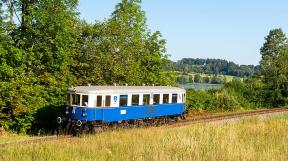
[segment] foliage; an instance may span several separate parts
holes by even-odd
[[[97,22],[92,26],[84,22],[82,26],[82,34],[78,42],[81,43],[77,45],[80,52],[75,53],[74,56],[72,70],[74,75],[76,75],[78,84],[82,85],[90,83],[95,84],[104,84],[111,85],[115,83],[119,85],[129,84],[130,85],[140,85],[144,84],[151,85],[173,85],[175,79],[172,73],[163,70],[170,64],[165,53],[165,40],[161,39],[161,35],[159,31],[152,33],[147,29],[145,13],[141,9],[139,0],[130,1],[124,0],[117,5],[111,17],[103,22]]]
[[[235,79],[239,77],[237,77],[224,75],[219,75],[201,74],[197,73],[193,74],[189,73],[190,74],[185,73],[179,74],[181,73],[178,73],[176,81],[180,84],[193,83],[202,83],[219,84],[224,84],[231,81],[235,78]],[[243,78],[239,78],[242,80],[243,80]],[[177,73],[176,71],[175,73]]]
[[[187,107],[191,110],[196,110],[201,109],[211,111],[231,111],[244,108],[245,109],[258,108],[264,106],[263,94],[264,88],[264,84],[258,79],[249,79],[244,82],[235,78],[234,80],[226,84],[224,88],[220,89],[200,90],[188,89],[187,92],[187,103],[186,101]]]
[[[265,83],[265,103],[272,106],[285,106],[288,102],[288,69],[287,65],[288,63],[288,47],[287,38],[285,34],[283,33],[282,29],[274,29],[269,32],[269,35],[265,38],[265,42],[262,47],[260,51],[261,51],[262,59],[260,62],[260,66],[262,78],[263,83]]]
[[[15,0],[13,1],[1,1],[0,6],[0,100],[0,122],[7,129],[13,130],[18,132],[25,133],[33,127],[37,129],[44,127],[50,129],[54,126],[56,117],[60,115],[63,104],[64,105],[67,88],[72,85],[86,85],[90,83],[94,85],[111,85],[114,83],[121,85],[128,83],[130,85],[140,85],[144,84],[151,85],[173,85],[175,81],[174,74],[165,70],[169,67],[170,62],[165,54],[166,50],[165,47],[166,41],[162,38],[160,31],[152,32],[147,28],[145,13],[141,9],[140,0],[122,0],[115,8],[115,10],[110,17],[102,22],[97,22],[94,24],[89,24],[84,21],[80,21],[77,12],[78,0],[43,0],[39,1],[21,0]],[[17,17],[18,23],[13,22],[13,17]],[[8,5],[7,10],[2,4]]]

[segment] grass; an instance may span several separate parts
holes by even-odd
[[[6,132],[2,135],[0,135],[0,144],[3,143],[11,142],[22,141],[27,140],[32,137],[30,137],[26,135],[19,135],[7,132]]]
[[[246,119],[238,123],[221,125],[215,125],[203,124],[183,127],[171,128],[164,127],[141,129],[125,129],[118,131],[106,132],[91,136],[87,136],[82,138],[75,138],[71,140],[61,141],[57,141],[27,145],[12,145],[4,148],[0,148],[0,160],[80,160],[159,160],[228,160],[265,160],[269,161],[278,160],[288,160],[288,138],[287,134],[288,120],[288,114],[284,114],[280,116],[275,116],[260,122],[257,118],[250,119]]]

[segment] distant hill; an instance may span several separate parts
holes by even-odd
[[[253,75],[255,73],[259,71],[259,65],[256,66],[252,65],[239,65],[233,62],[221,59],[210,59],[190,58],[184,58],[180,60],[172,63],[173,69],[180,72],[191,73],[197,73],[214,74],[218,74],[235,76],[242,77],[249,77]]]

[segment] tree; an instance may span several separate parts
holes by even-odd
[[[24,132],[29,129],[34,121],[34,116],[39,109],[50,106],[59,105],[64,103],[64,96],[68,87],[72,84],[73,77],[70,73],[69,69],[70,59],[70,54],[74,52],[73,44],[75,44],[78,34],[75,25],[78,19],[75,10],[77,3],[75,0],[61,0],[57,1],[49,0],[38,1],[32,0],[14,0],[13,4],[16,13],[21,16],[20,24],[14,24],[13,28],[6,27],[1,34],[1,58],[0,97],[1,114],[10,119],[5,121],[5,127],[15,130],[19,132]]]
[[[202,81],[202,79],[200,75],[199,74],[195,74],[197,75],[194,75],[194,82],[197,83],[201,83]]]
[[[161,34],[158,30],[153,34],[147,27],[145,13],[141,9],[140,0],[122,0],[116,7],[110,18],[102,22],[97,22],[92,26],[84,22],[82,26],[82,32],[77,44],[78,52],[73,57],[74,64],[72,70],[80,84],[86,83],[111,85],[115,83],[119,85],[129,84],[130,85],[140,85],[144,84],[149,85],[171,85],[174,83],[175,79],[172,74],[166,71],[170,63],[165,52],[165,40],[161,39]]]
[[[287,66],[288,62],[287,57],[287,40],[286,36],[281,29],[274,29],[269,32],[267,37],[265,38],[265,42],[260,50],[260,55],[261,53],[262,58],[260,62],[260,71],[262,76],[263,76],[262,80],[266,86],[266,103],[270,105],[275,106],[283,105],[287,104],[287,82],[288,78],[287,71]]]

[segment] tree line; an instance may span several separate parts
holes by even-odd
[[[210,59],[190,58],[184,58],[180,60],[172,63],[174,68],[174,70],[179,71],[185,73],[198,73],[213,74],[217,75],[218,74],[228,75],[242,77],[250,77],[254,74],[258,72],[259,72],[259,65],[239,65],[233,62],[221,59]]]
[[[198,83],[219,84],[223,84],[227,82],[227,76],[225,75],[207,75],[209,74],[200,75],[199,73],[195,74],[189,74],[183,73],[185,74],[178,75],[176,79],[176,82],[180,84],[193,83]],[[231,79],[239,79],[235,77]]]

